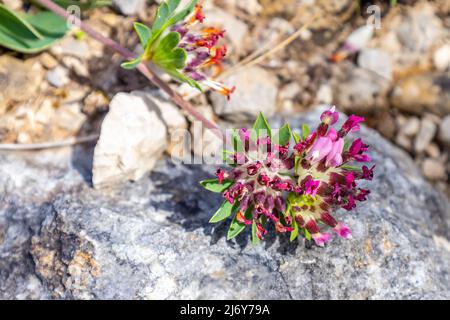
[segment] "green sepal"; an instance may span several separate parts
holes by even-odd
[[[213,215],[209,221],[211,223],[216,223],[226,219],[227,218],[237,209],[239,205],[238,201],[235,202],[235,204],[231,204],[229,201],[225,200],[221,205],[214,215]]]
[[[277,143],[282,146],[286,145],[290,140],[291,138],[291,129],[289,124],[286,124],[282,126],[275,135],[273,139],[272,139],[274,143]]]
[[[253,126],[252,135],[252,140],[256,141],[261,136],[262,132],[266,132],[267,134],[270,138],[272,137],[271,130],[271,129],[266,119],[262,113],[260,112]]]
[[[227,240],[230,240],[234,238],[245,229],[246,225],[245,224],[240,222],[236,219],[237,213],[236,214],[233,220],[230,225],[229,229],[227,233]],[[251,208],[249,207],[244,214],[245,218],[250,220],[252,218],[251,215]]]
[[[305,140],[308,136],[310,133],[310,127],[306,124],[302,124],[302,139]]]
[[[258,244],[260,241],[259,237],[258,239],[256,232],[257,234],[257,229],[256,220],[253,220],[252,225],[252,243],[254,246]]]
[[[219,183],[217,178],[212,178],[214,179],[209,179],[201,181],[200,184],[203,187],[207,190],[213,192],[217,193],[221,193],[228,189],[233,183],[233,181],[227,180],[223,180],[221,184]]]

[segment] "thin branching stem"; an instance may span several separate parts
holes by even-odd
[[[216,136],[223,140],[224,138],[223,130],[214,123],[209,120],[196,110],[191,103],[185,100],[182,96],[177,93],[165,82],[157,75],[144,63],[140,63],[137,68],[144,76],[168,95],[172,101],[195,118],[203,123],[206,128],[211,130]],[[50,0],[36,0],[39,4],[65,19],[71,22],[85,32],[90,36],[118,53],[125,58],[129,60],[136,58],[136,55],[127,49],[123,47],[118,43],[110,38],[104,36],[97,31],[86,25],[77,17],[72,15],[61,7]]]

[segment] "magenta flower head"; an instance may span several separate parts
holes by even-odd
[[[320,120],[324,123],[328,125],[333,125],[338,121],[339,117],[339,113],[335,111],[335,107],[334,105],[331,109],[323,112],[320,118]]]
[[[336,220],[332,213],[339,208],[352,211],[358,202],[367,200],[370,191],[358,187],[358,180],[372,180],[374,167],[362,166],[362,168],[350,164],[370,161],[370,157],[366,154],[368,147],[360,138],[352,142],[348,140],[347,135],[358,130],[362,117],[351,116],[338,131],[332,127],[337,121],[339,116],[334,107],[322,114],[321,121],[316,130],[312,131],[306,125],[302,125],[302,135],[291,132],[289,125],[284,125],[274,136],[262,113],[257,119],[252,129],[241,129],[233,133],[232,140],[233,150],[224,152],[226,162],[232,167],[228,170],[218,169],[216,173],[217,178],[200,182],[208,190],[221,193],[224,200],[209,222],[215,223],[234,215],[227,236],[228,240],[238,235],[247,225],[252,227],[252,242],[257,243],[273,227],[277,233],[290,232],[291,241],[297,238],[301,230],[307,240],[313,240],[319,246],[323,246],[332,239],[331,230],[342,238],[348,239],[352,237],[349,227],[345,224]]]

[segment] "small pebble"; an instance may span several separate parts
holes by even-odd
[[[58,88],[63,86],[69,83],[70,81],[68,75],[68,70],[60,66],[57,66],[57,67],[51,70],[47,73],[47,79],[50,84]]]
[[[435,158],[436,159],[440,157],[440,150],[437,144],[436,143],[432,143],[428,145],[425,150],[426,154],[430,156],[431,158]]]
[[[414,137],[419,132],[420,126],[420,122],[419,118],[415,117],[409,117],[411,118],[407,118],[405,123],[404,124],[400,129],[402,133],[409,137]]]
[[[445,116],[440,125],[439,136],[439,140],[448,146],[450,146],[450,115],[446,115],[448,116]]]
[[[450,65],[450,45],[446,44],[441,47],[434,52],[433,58],[433,62],[437,70],[441,71],[445,71]]]
[[[427,157],[422,164],[422,169],[424,176],[432,181],[445,179],[446,175],[446,170],[443,164],[439,161],[435,159],[428,158]]]
[[[424,117],[421,122],[419,133],[417,134],[414,145],[414,148],[417,153],[419,153],[423,152],[433,139],[436,133],[437,129],[437,127],[434,121],[427,117]]]

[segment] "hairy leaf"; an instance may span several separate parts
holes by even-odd
[[[144,49],[147,45],[149,41],[151,38],[151,30],[145,25],[141,23],[135,22],[134,24],[134,28],[139,36],[140,42]]]
[[[13,50],[24,53],[36,53],[46,49],[65,35],[68,30],[67,22],[52,12],[45,11],[35,14],[37,15],[18,14],[12,11],[0,4],[0,45]]]
[[[310,133],[310,129],[308,125],[306,124],[302,124],[302,139],[305,140],[308,136]]]

